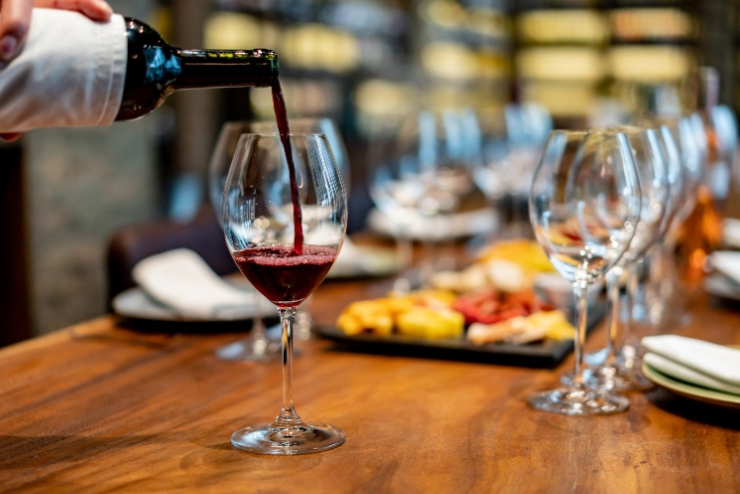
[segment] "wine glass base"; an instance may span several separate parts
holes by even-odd
[[[345,435],[342,430],[333,426],[321,423],[308,424],[301,422],[297,424],[285,427],[274,424],[247,427],[234,432],[231,438],[232,445],[238,449],[260,454],[283,455],[294,455],[314,453],[328,450],[339,446],[345,442]]]
[[[243,340],[230,343],[221,347],[216,350],[216,354],[221,360],[244,361],[268,362],[280,359],[281,355],[281,342],[270,340],[266,338],[248,338]]]
[[[604,364],[598,367],[585,369],[583,372],[583,382],[590,389],[595,391],[604,390],[616,392],[643,391],[648,391],[654,387],[654,383],[641,373],[607,364]],[[561,375],[561,384],[565,386],[570,386],[573,382],[573,372],[566,372]]]
[[[645,350],[639,342],[634,343],[624,346],[620,351],[615,363],[616,371],[617,375],[627,382],[630,390],[643,391],[648,391],[655,387],[655,384],[642,373],[642,362]]]
[[[596,367],[600,366],[605,363],[608,357],[609,353],[608,348],[604,348],[592,352],[584,354],[584,361],[587,365],[592,367]]]
[[[294,323],[294,338],[301,341],[307,341],[313,338],[312,328],[313,326],[313,320],[309,313],[305,311],[298,311]]]
[[[618,366],[616,369],[616,374],[618,381],[614,389],[622,391],[640,391],[644,392],[653,389],[655,386],[654,382],[652,381],[643,374],[640,367],[626,367]]]
[[[624,412],[629,408],[629,400],[625,397],[608,393],[603,391],[596,391],[585,388],[561,388],[543,392],[530,396],[527,400],[528,404],[537,410],[571,416],[602,415]]]

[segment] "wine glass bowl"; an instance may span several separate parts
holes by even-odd
[[[634,262],[644,256],[647,250],[660,239],[664,231],[662,227],[669,213],[670,185],[673,184],[674,188],[680,190],[680,171],[670,164],[678,159],[678,151],[672,136],[665,128],[647,128],[635,126],[624,126],[619,129],[626,137],[632,150],[638,175],[640,180],[641,206],[634,237],[625,253],[623,263]]]
[[[582,367],[587,317],[587,294],[589,287],[601,280],[626,252],[634,235],[640,214],[641,202],[639,179],[628,140],[623,133],[603,130],[577,131],[554,130],[545,145],[532,181],[529,199],[530,219],[537,239],[544,249],[556,270],[572,284],[576,302],[577,332],[574,339],[575,369],[573,379],[562,387],[530,396],[527,403],[535,409],[569,415],[585,415],[613,413],[626,410],[629,405],[629,400],[606,389],[591,389],[586,385]]]
[[[260,292],[278,308],[282,327],[283,383],[283,406],[277,418],[270,424],[245,427],[232,434],[232,443],[236,448],[263,454],[292,455],[321,451],[341,445],[344,441],[344,434],[340,429],[326,424],[305,422],[298,416],[292,403],[293,329],[296,310],[324,279],[334,262],[343,243],[347,224],[347,206],[344,185],[333,154],[325,136],[321,134],[295,133],[285,135],[270,134],[245,134],[240,138],[224,191],[223,222],[228,247],[241,272]]]

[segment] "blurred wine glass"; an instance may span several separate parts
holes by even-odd
[[[613,413],[626,410],[629,406],[629,400],[604,387],[592,388],[587,385],[583,365],[583,354],[588,316],[587,292],[594,283],[601,281],[606,273],[616,265],[627,250],[635,234],[641,211],[641,195],[639,178],[628,139],[624,133],[604,130],[574,131],[554,130],[548,139],[533,178],[529,200],[529,213],[536,237],[556,269],[564,278],[572,283],[576,303],[577,331],[574,340],[575,365],[572,380],[558,388],[537,393],[528,397],[528,402],[534,409],[569,415],[588,415]]]
[[[419,212],[427,226],[427,233],[421,238],[427,251],[423,261],[423,279],[426,283],[437,270],[456,269],[456,257],[446,252],[445,247],[455,240],[443,225],[453,218],[459,222],[463,222],[464,214],[472,211],[481,210],[487,206],[486,196],[474,180],[474,170],[480,167],[481,133],[475,114],[469,107],[434,110],[421,111],[408,121],[412,130],[402,145],[410,153],[418,152],[419,156],[422,182],[424,186],[424,196],[418,204]]]
[[[668,160],[678,157],[671,133],[661,133],[661,129],[632,126],[621,126],[616,129],[626,137],[632,152],[640,182],[641,208],[634,235],[625,253],[606,274],[608,309],[606,325],[607,333],[606,361],[595,370],[596,385],[620,391],[637,389],[646,390],[654,385],[643,375],[634,350],[640,345],[633,331],[632,309],[636,294],[640,263],[652,246],[660,241],[663,233],[661,226],[668,214],[670,182]],[[628,310],[625,321],[620,322],[621,306],[620,286],[625,275],[628,284],[625,296],[625,304]]]
[[[212,207],[220,225],[223,229],[222,211],[223,207],[223,194],[229,170],[241,135],[250,132],[256,124],[248,121],[224,122],[220,130],[212,156],[208,172],[208,194]],[[269,337],[262,314],[266,311],[266,307],[269,302],[252,286],[254,313],[252,317],[252,328],[247,337],[231,343],[217,349],[216,354],[224,360],[244,360],[266,362],[278,359],[280,355],[280,341]]]
[[[421,168],[419,159],[415,154],[408,155],[398,146],[397,137],[399,133],[408,131],[402,124],[403,120],[399,117],[389,117],[380,121],[372,128],[368,159],[369,163],[368,186],[370,198],[381,214],[382,227],[389,231],[396,241],[398,263],[402,270],[393,283],[393,291],[402,293],[408,291],[419,282],[417,273],[413,269],[414,258],[412,229],[420,220],[417,206],[423,197],[424,191],[421,179]]]
[[[406,268],[405,273],[397,280],[400,287],[426,283],[434,270],[452,268],[454,261],[440,248],[452,239],[451,233],[445,226],[447,220],[454,218],[463,221],[457,214],[479,210],[486,206],[485,197],[473,180],[472,173],[480,156],[480,138],[479,129],[473,111],[464,109],[422,110],[384,123],[372,145],[373,151],[371,158],[370,194],[375,204],[389,222],[398,242],[399,257]],[[421,242],[425,250],[420,269],[412,272],[412,231]]]
[[[552,129],[552,120],[546,109],[534,103],[508,104],[500,110],[484,110],[476,112],[476,116],[480,130],[480,144],[481,160],[474,172],[476,183],[482,189],[497,212],[499,227],[498,238],[511,238],[532,235],[527,210],[527,201],[532,178],[543,145]]]
[[[696,206],[698,190],[702,178],[705,147],[699,139],[696,130],[697,116],[693,114],[675,119],[664,119],[652,121],[658,124],[662,134],[673,141],[675,152],[667,157],[670,187],[665,218],[660,227],[661,240],[649,252],[647,258],[648,275],[643,298],[639,301],[635,300],[636,304],[631,314],[636,320],[643,321],[655,328],[683,323],[688,316],[678,298],[682,296],[674,255],[681,228]]]
[[[737,172],[735,166],[738,136],[738,128],[734,113],[729,107],[719,104],[719,72],[713,67],[700,67],[698,73],[698,88],[696,113],[699,117],[696,136],[705,146],[704,164],[702,177],[697,190],[695,207],[683,223],[677,244],[676,254],[682,277],[690,283],[701,281],[709,269],[708,260],[712,252],[720,248],[723,240],[723,219],[733,177]]]

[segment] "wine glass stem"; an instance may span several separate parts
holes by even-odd
[[[413,243],[408,231],[411,226],[411,221],[401,220],[402,214],[399,214],[396,225],[397,230],[395,235],[397,256],[400,270],[400,273],[394,283],[394,291],[401,293],[409,292],[411,288],[410,271],[413,264]]]
[[[409,269],[412,263],[413,256],[412,243],[407,232],[399,232],[397,239],[397,253],[401,267],[405,271]]]
[[[624,330],[626,342],[625,343],[636,346],[634,339],[636,337],[632,333],[633,311],[635,310],[635,304],[639,287],[638,272],[638,264],[636,261],[631,263],[627,267],[627,279],[626,302],[627,313],[625,319]]]
[[[575,336],[574,343],[575,366],[574,373],[574,385],[581,387],[584,385],[583,366],[584,349],[587,323],[587,286],[585,283],[577,282],[574,285],[574,295],[576,302],[577,326],[577,332]]]
[[[283,404],[280,414],[277,419],[277,424],[294,425],[301,421],[293,406],[292,393],[293,340],[293,329],[296,312],[296,308],[280,308],[279,312],[282,330],[282,372]]]
[[[662,271],[660,274],[659,294],[663,303],[667,303],[667,298],[677,290],[676,285],[679,281],[676,269],[674,254],[676,249],[677,237],[675,232],[671,232],[671,234],[667,235],[660,249],[661,254],[660,265]]]
[[[266,338],[264,321],[261,315],[262,296],[255,290],[253,303],[254,309],[254,314],[252,322],[252,330],[251,330],[254,340],[265,340]]]
[[[607,363],[612,363],[617,353],[618,345],[617,341],[619,333],[619,301],[620,297],[619,290],[619,283],[621,275],[623,271],[620,266],[615,266],[606,274],[607,288],[608,311],[607,322]]]

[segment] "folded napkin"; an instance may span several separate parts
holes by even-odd
[[[185,318],[204,320],[215,319],[230,319],[247,318],[255,315],[255,297],[260,295],[256,291],[240,289],[228,283],[218,276],[197,253],[188,249],[176,249],[149,257],[137,263],[132,272],[133,278],[142,289],[155,300],[167,306]],[[274,308],[270,302],[265,299],[259,303],[261,315]]]
[[[687,382],[709,388],[740,395],[740,350],[700,340],[674,335],[645,336],[642,340],[642,344],[648,351],[644,358],[645,362],[663,373]]]

